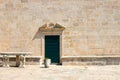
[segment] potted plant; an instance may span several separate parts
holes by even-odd
[[[48,68],[49,67],[51,63],[51,59],[47,58],[45,58],[44,63],[45,68]]]

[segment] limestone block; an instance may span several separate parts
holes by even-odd
[[[0,4],[2,4],[4,1],[5,0],[0,0]]]
[[[14,7],[13,3],[10,2],[5,5],[6,6],[6,10],[7,9],[10,10],[8,9],[13,9]]]
[[[15,7],[17,10],[22,9],[24,5],[20,3],[17,3],[15,6]]]
[[[61,21],[66,22],[70,21],[68,20],[70,19],[64,19]]]
[[[88,44],[89,48],[104,48],[104,44],[102,40],[88,40]]]
[[[120,51],[119,48],[106,48],[105,50],[105,54],[114,55],[119,55]]]
[[[89,55],[89,51],[86,49],[77,48],[76,51],[76,55],[81,55],[79,56],[84,55]]]
[[[104,49],[100,49],[94,48],[96,49],[91,49],[89,50],[89,54],[98,55],[103,55],[105,53]]]
[[[29,1],[27,0],[21,0],[22,3],[27,2]]]

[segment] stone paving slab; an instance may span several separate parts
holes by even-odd
[[[57,66],[53,65],[55,66],[50,66],[50,68],[45,68],[42,66],[32,65],[28,65],[24,68],[20,68],[14,67],[6,68],[0,67],[0,80],[120,80],[120,66]]]

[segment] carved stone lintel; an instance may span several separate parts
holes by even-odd
[[[47,32],[45,31],[50,32],[48,31],[52,32],[61,31],[61,32],[66,28],[60,25],[61,24],[53,23],[48,23],[50,24],[45,24],[38,29],[43,32],[43,31]]]

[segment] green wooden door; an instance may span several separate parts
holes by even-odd
[[[52,63],[59,63],[60,59],[60,55],[59,51],[60,53],[59,40],[59,36],[45,36],[45,58],[50,58]]]

